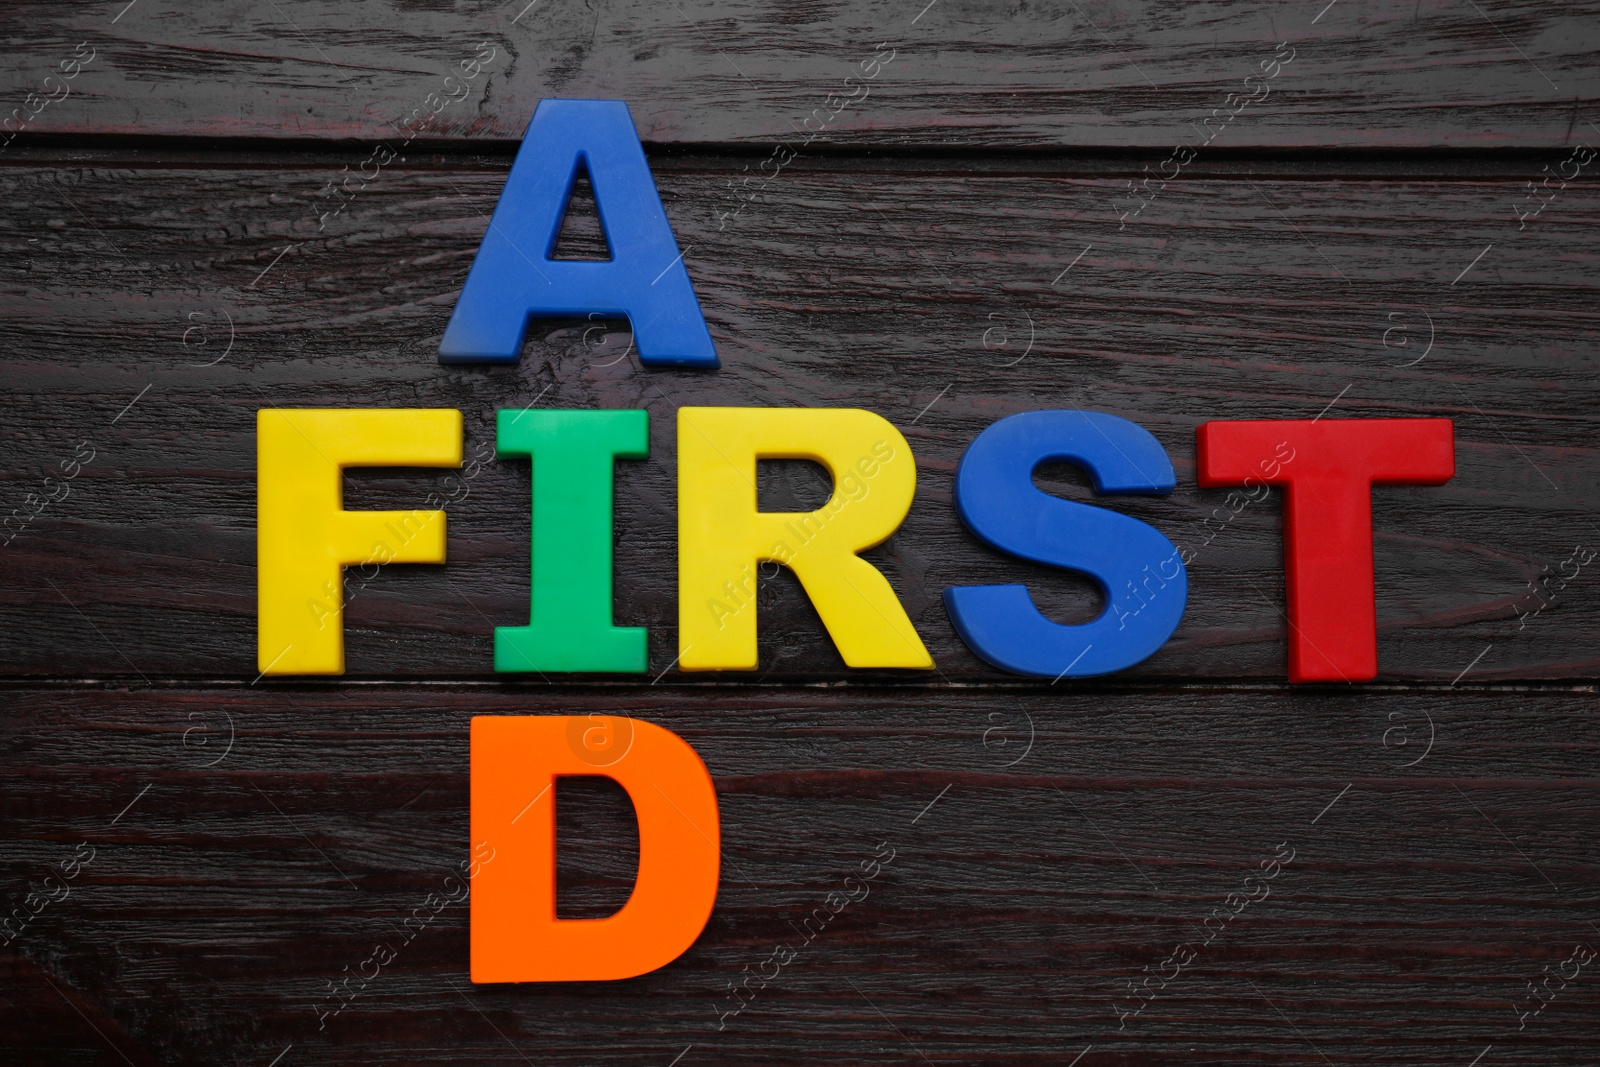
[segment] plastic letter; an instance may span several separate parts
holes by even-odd
[[[342,605],[336,598],[327,613],[334,625],[322,627],[304,605],[318,599],[324,589],[342,587],[342,567],[368,561],[373,543],[391,545],[393,562],[440,563],[445,561],[446,523],[443,511],[346,511],[342,509],[342,469],[347,466],[408,466],[459,467],[462,456],[462,421],[460,411],[445,409],[261,409],[257,419],[258,487],[258,666],[264,674],[343,674],[344,668]]]
[[[776,560],[793,569],[848,667],[932,669],[932,660],[884,575],[856,554],[887,539],[906,517],[915,491],[915,460],[903,436],[886,419],[865,410],[680,407],[678,414],[679,484],[679,663],[682,670],[753,670],[758,666],[756,608],[752,602],[718,619],[703,609],[707,599],[723,596],[725,582],[737,582],[762,561]],[[834,477],[834,491],[827,504],[810,513],[762,513],[757,510],[756,472],[758,459],[808,459],[824,465]],[[843,477],[870,456],[878,468],[856,500],[848,500],[839,487]]]
[[[1453,423],[1447,419],[1320,419],[1287,421],[1214,421],[1197,427],[1199,485],[1209,488],[1240,484],[1280,442],[1291,443],[1293,458],[1265,480],[1284,487],[1284,558],[1289,630],[1288,677],[1291,682],[1366,681],[1377,676],[1375,595],[1370,487],[1375,484],[1441,485],[1455,473]]]
[[[495,628],[495,671],[595,671],[641,673],[647,669],[646,629],[613,626],[613,470],[615,458],[645,458],[648,454],[648,412],[641,410],[505,410],[498,411],[498,454],[503,457],[532,457],[532,572],[530,625]]]
[[[642,364],[718,367],[713,344],[625,102],[614,100],[545,100],[539,102],[439,347],[439,359],[446,363],[516,363],[528,320],[533,317],[602,315],[629,318]],[[613,258],[602,263],[551,259],[579,165],[587,166],[602,226]]]
[[[1187,599],[1187,575],[1177,549],[1163,534],[1141,521],[1102,508],[1057,498],[1039,490],[1032,481],[1033,470],[1044,461],[1065,460],[1086,469],[1100,494],[1166,494],[1175,486],[1175,474],[1165,451],[1151,434],[1128,420],[1099,412],[1048,410],[1011,415],[984,430],[963,455],[954,483],[958,513],[973,533],[1004,553],[1090,575],[1106,593],[1107,611],[1090,623],[1068,627],[1042,616],[1023,585],[958,586],[945,589],[945,605],[958,634],[977,655],[1002,670],[1039,677],[1086,677],[1125,669],[1150,656],[1165,643],[1180,622]],[[1157,568],[1174,563],[1177,571],[1160,586],[1143,577],[1145,567]],[[1120,590],[1144,588],[1149,599],[1139,607]],[[1120,599],[1131,612],[1114,613]]]
[[[492,843],[497,860],[483,867],[472,881],[470,908],[471,977],[473,982],[596,981],[629,978],[663,967],[688,949],[705,926],[715,901],[719,875],[719,815],[714,785],[699,755],[675,733],[641,720],[612,719],[616,732],[631,731],[631,744],[621,757],[601,769],[569,739],[582,727],[567,716],[481,716],[471,719],[471,840]],[[626,904],[610,918],[566,920],[556,918],[555,809],[553,792],[557,776],[599,774],[612,778],[629,793],[637,817],[639,852],[636,884]]]

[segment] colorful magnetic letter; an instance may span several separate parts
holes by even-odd
[[[714,785],[699,755],[676,733],[641,720],[595,716],[481,716],[472,718],[470,763],[471,829],[474,850],[491,856],[474,875],[470,898],[471,977],[473,982],[594,981],[629,978],[662,967],[687,950],[707,923],[715,901],[719,875],[719,815]],[[628,902],[610,918],[569,920],[556,918],[555,778],[599,774],[613,779],[627,791],[635,808],[639,837],[637,880]]]
[[[906,517],[915,491],[915,462],[908,444],[894,426],[876,414],[859,409],[781,409],[684,407],[679,409],[679,666],[684,670],[754,670],[758,663],[754,568],[767,559],[789,566],[801,582],[846,664],[852,668],[881,667],[932,669],[933,662],[884,575],[856,554],[887,539]],[[835,488],[827,504],[810,513],[759,513],[756,484],[758,459],[812,459],[831,471]]]
[[[714,348],[626,105],[623,101],[544,99],[536,109],[440,345],[439,358],[445,363],[513,363],[518,360],[528,319],[544,316],[626,315],[630,321],[642,364],[717,367]],[[586,166],[612,259],[603,263],[551,259],[580,163]]]
[[[349,466],[462,466],[462,421],[460,411],[441,409],[263,409],[258,412],[258,665],[263,674],[343,674],[343,565],[390,563],[444,563],[447,523],[444,511],[342,511],[342,468]]]
[[[1440,485],[1455,475],[1453,424],[1449,419],[1319,419],[1287,421],[1212,421],[1197,427],[1199,485],[1209,488],[1244,484],[1250,478],[1284,487],[1284,557],[1289,629],[1288,678],[1293,682],[1373,680],[1377,673],[1375,594],[1370,487],[1375,484]]]
[[[974,440],[960,462],[955,481],[956,506],[967,527],[992,546],[1014,556],[1089,574],[1104,590],[1109,609],[1090,624],[1064,626],[1042,616],[1023,585],[957,586],[945,590],[946,608],[958,633],[974,652],[992,665],[1017,674],[1056,678],[1100,675],[1133,666],[1159,649],[1179,625],[1187,599],[1187,574],[1178,551],[1164,535],[1142,521],[1097,507],[1061,499],[1039,490],[1031,479],[1036,466],[1049,460],[1067,461],[1087,470],[1100,494],[1166,494],[1175,486],[1174,470],[1162,445],[1138,424],[1106,413],[1048,409],[1010,416],[991,425]]]
[[[647,631],[643,628],[620,628],[613,626],[613,467],[615,458],[645,458],[648,454],[648,413],[643,410],[504,410],[498,412],[497,456],[532,458],[532,569],[530,625],[494,629],[495,671],[594,671],[643,673],[647,666]]]

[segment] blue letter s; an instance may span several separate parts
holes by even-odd
[[[1023,585],[948,587],[944,593],[947,610],[960,636],[983,660],[1012,673],[1052,678],[1100,675],[1129,667],[1154,654],[1176,629],[1186,604],[1187,576],[1177,548],[1155,528],[1128,516],[1045,494],[1032,483],[1033,470],[1042,462],[1059,459],[1079,465],[1091,475],[1097,492],[1105,494],[1166,494],[1176,485],[1168,454],[1150,433],[1131,421],[1103,413],[1047,409],[1010,416],[990,426],[974,440],[961,460],[955,480],[955,501],[964,523],[980,538],[1001,551],[1033,561],[1088,573],[1106,592],[1109,610],[1089,624],[1068,626],[1044,618]],[[1128,598],[1118,588],[1125,585],[1134,595]]]

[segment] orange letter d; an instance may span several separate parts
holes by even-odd
[[[719,815],[713,782],[698,755],[678,734],[638,719],[589,716],[477,716],[471,722],[471,831],[475,852],[485,842],[494,849],[471,880],[471,976],[473,983],[614,980],[636,976],[667,965],[690,947],[709,919],[719,882]],[[618,913],[603,919],[557,919],[556,912],[554,783],[559,776],[611,777],[627,791],[635,810],[639,834],[638,874],[631,896]]]

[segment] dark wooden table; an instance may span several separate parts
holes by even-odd
[[[1577,562],[1600,546],[1597,334],[1600,3],[878,0],[851,5],[519,0],[504,4],[15,0],[2,10],[4,107],[23,109],[0,155],[0,511],[29,515],[0,550],[0,903],[27,916],[0,954],[0,1047],[6,1062],[94,1064],[1123,1064],[1592,1064],[1600,1060],[1600,781],[1600,566]],[[254,413],[264,406],[452,407],[464,411],[468,454],[491,451],[496,409],[523,406],[648,408],[652,459],[618,465],[616,621],[650,628],[651,674],[514,680],[491,672],[492,627],[527,621],[528,464],[487,461],[451,512],[448,566],[393,566],[347,585],[347,676],[316,681],[256,677]],[[615,984],[471,985],[465,905],[446,905],[408,939],[402,925],[468,854],[467,723],[474,713],[634,714],[677,730],[704,756],[720,796],[725,867],[715,913],[695,947],[661,971]],[[711,677],[677,672],[674,409],[685,404],[868,407],[895,422],[916,451],[918,497],[902,530],[873,551],[940,667],[930,676],[847,670],[787,572],[761,585],[759,673]],[[1178,491],[1116,504],[1195,551],[1186,619],[1165,649],[1134,669],[1095,681],[1036,683],[989,669],[960,643],[940,601],[947,585],[1024,580],[1054,619],[1085,622],[1101,605],[1093,582],[1000,557],[961,527],[950,501],[954,467],[974,435],[1005,414],[1056,406],[1108,411],[1145,425],[1173,455]],[[439,366],[437,344],[533,106],[548,95],[628,100],[723,363],[715,373],[640,368],[625,322],[540,322],[518,367]],[[1280,498],[1235,513],[1194,481],[1194,426],[1213,418],[1312,418],[1452,417],[1459,471],[1447,486],[1374,491],[1380,679],[1367,685],[1290,687],[1285,680]],[[580,778],[559,791],[562,914],[607,915],[627,898],[638,848],[629,805],[615,785]],[[445,477],[418,469],[350,473],[348,507],[412,507]],[[763,467],[763,508],[815,508],[828,483],[806,463]],[[804,941],[797,925],[871,857],[892,855],[869,892]],[[807,143],[798,129],[876,55],[869,90]],[[1270,889],[1219,931],[1205,919],[1276,857]],[[598,255],[597,218],[579,197],[561,254]],[[383,945],[400,948],[342,1009],[331,994]],[[1087,479],[1065,466],[1037,476],[1051,492],[1090,500]],[[768,181],[761,165],[785,139],[799,154]],[[444,80],[486,44],[494,56],[471,79]],[[763,983],[775,945],[799,943],[795,958]],[[40,909],[28,905],[52,872],[71,873]],[[459,95],[402,131],[432,93]]]

